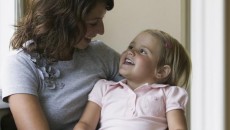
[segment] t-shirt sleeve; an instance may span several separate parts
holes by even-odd
[[[106,80],[104,79],[100,79],[102,80],[97,81],[95,85],[94,86],[94,87],[90,93],[88,97],[88,100],[93,102],[97,104],[101,107],[102,107],[102,99],[104,94],[106,90],[105,91],[106,87]]]
[[[37,91],[39,80],[38,82],[38,78],[36,75],[36,70],[34,66],[28,57],[23,57],[22,55],[16,54],[14,55],[10,55],[1,67],[1,81],[2,95],[3,101],[8,102],[8,96],[19,93],[25,93],[35,95],[37,95]]]
[[[109,64],[108,68],[111,75],[110,75],[108,80],[112,80],[116,82],[117,82],[123,79],[123,78],[119,73],[119,68],[120,54],[117,53],[117,52],[110,48],[109,51],[110,54],[111,52],[110,56],[111,54],[110,58],[111,58],[110,60],[112,61],[108,62]]]
[[[124,78],[119,74],[119,66],[120,54],[113,49],[107,45],[100,41],[98,41],[98,44],[100,48],[101,56],[102,58],[103,56],[103,60],[107,74],[107,80],[118,81],[119,81]]]
[[[166,88],[166,112],[167,112],[174,109],[181,109],[185,111],[185,110],[187,103],[188,99],[188,95],[185,89],[178,87],[173,86],[171,87]]]

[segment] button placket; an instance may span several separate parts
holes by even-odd
[[[130,97],[129,104],[129,110],[130,116],[134,116],[135,115],[136,107],[135,109],[136,105],[136,97],[137,97],[135,93],[131,92],[133,93],[131,93],[129,99]]]

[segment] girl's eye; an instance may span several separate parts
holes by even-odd
[[[140,53],[143,54],[147,54],[147,53],[144,49],[140,49]]]
[[[129,51],[130,50],[133,49],[133,46],[128,46]]]

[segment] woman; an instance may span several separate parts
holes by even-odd
[[[102,78],[118,81],[121,78],[118,73],[119,54],[101,42],[99,41],[90,41],[98,34],[102,35],[104,33],[103,18],[107,10],[111,10],[114,4],[112,0],[34,0],[27,14],[16,27],[16,31],[12,38],[11,45],[14,52],[8,59],[1,72],[5,79],[1,84],[3,93],[3,101],[8,102],[16,124],[17,129],[30,130],[68,130],[73,129],[74,125],[79,119],[87,101],[87,96],[93,87],[96,81]]]

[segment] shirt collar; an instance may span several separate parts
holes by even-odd
[[[157,84],[155,83],[153,84],[146,83],[142,85],[139,87],[149,86],[147,87],[154,88],[164,88],[170,86],[167,84]],[[116,87],[122,87],[127,86],[127,80],[125,79],[120,80],[119,82],[115,82],[111,84],[111,86]]]

